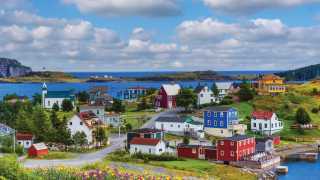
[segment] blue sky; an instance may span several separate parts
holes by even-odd
[[[73,71],[125,71],[200,70],[277,70],[290,69],[312,64],[319,62],[318,43],[320,39],[320,0],[258,0],[254,1],[244,0],[240,2],[236,0],[90,0],[54,0],[50,1],[34,0],[3,0],[3,4],[0,8],[0,42],[5,45],[0,48],[0,56],[15,58],[36,70],[45,67],[50,70]]]

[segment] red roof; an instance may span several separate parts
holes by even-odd
[[[273,114],[273,112],[267,111],[256,111],[252,113],[252,117],[257,119],[261,119],[270,120],[272,118]]]
[[[16,139],[19,140],[32,140],[33,138],[33,134],[29,133],[17,133],[16,135]]]
[[[160,139],[146,138],[142,138],[134,137],[130,142],[130,144],[143,145],[149,145],[153,146],[157,145],[160,141]]]

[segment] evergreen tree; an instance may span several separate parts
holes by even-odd
[[[80,146],[78,145],[82,146],[88,144],[88,142],[86,138],[88,137],[86,135],[83,131],[79,132],[79,131],[75,133],[72,137],[73,141],[76,146]]]
[[[300,107],[297,111],[296,113],[295,120],[298,122],[296,123],[303,124],[309,124],[311,121],[311,119],[308,113],[304,108]]]
[[[112,106],[112,108],[111,109],[116,112],[125,112],[125,107],[122,102],[122,101],[118,99],[114,99]]]
[[[191,106],[195,105],[197,100],[197,96],[196,95],[192,89],[181,89],[181,90],[177,96],[176,99],[177,106],[184,107],[185,109],[185,111],[187,111],[189,110]]]
[[[30,117],[30,114],[25,111],[26,110],[21,109],[18,113],[16,121],[16,125],[15,127],[17,131],[22,132],[32,132],[33,128],[33,121]]]
[[[39,94],[37,93],[33,95],[32,102],[33,105],[41,105],[42,101],[42,96]]]
[[[211,89],[215,97],[217,97],[219,95],[219,91],[217,86],[215,82],[213,82]]]
[[[60,109],[59,105],[56,103],[54,103],[52,107],[52,110],[58,112]]]
[[[62,102],[62,111],[67,112],[73,111],[74,107],[72,103],[73,102],[67,99],[64,99]]]
[[[248,101],[254,98],[254,93],[251,89],[249,84],[245,81],[240,85],[240,89],[238,93],[238,98],[239,96],[240,101]]]
[[[141,101],[138,105],[137,109],[140,110],[144,110],[149,108],[147,101],[147,100],[144,96]]]
[[[190,142],[189,137],[185,136],[183,138],[183,144],[188,145]]]
[[[53,139],[52,134],[52,125],[50,120],[46,113],[40,106],[36,106],[34,111],[33,114],[34,128],[34,132],[38,141],[49,141]]]
[[[53,128],[58,129],[59,128],[61,123],[60,120],[57,115],[56,111],[51,111],[50,118],[51,123],[53,127]]]
[[[87,103],[89,100],[90,96],[87,91],[82,91],[76,94],[77,100],[81,103]]]

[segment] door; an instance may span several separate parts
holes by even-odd
[[[259,123],[259,130],[262,130],[262,125],[263,124]]]

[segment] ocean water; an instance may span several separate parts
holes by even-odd
[[[282,165],[287,166],[288,166],[289,170],[289,172],[288,174],[279,176],[279,180],[319,180],[320,178],[320,160],[319,158],[317,162],[297,161],[283,163]]]
[[[165,81],[158,81],[154,82],[150,81],[138,82],[129,82],[123,81],[119,82],[108,82],[96,83],[92,82],[88,83],[47,83],[49,90],[74,90],[75,92],[87,90],[94,86],[108,86],[109,90],[108,93],[114,97],[116,97],[118,92],[132,86],[140,86],[148,88],[159,88],[162,84],[171,82]],[[20,96],[25,96],[32,97],[33,94],[37,93],[41,93],[41,83],[0,83],[0,100],[7,94],[15,93]],[[172,71],[170,72],[68,72],[78,78],[87,78],[91,76],[99,76],[101,77],[106,75],[116,77],[133,77],[156,76],[161,74],[172,73],[177,73]],[[221,71],[220,74],[227,75],[250,74],[254,75],[264,73],[272,73],[272,71]],[[184,87],[196,87],[199,83],[211,85],[213,81],[180,81],[179,84]]]

